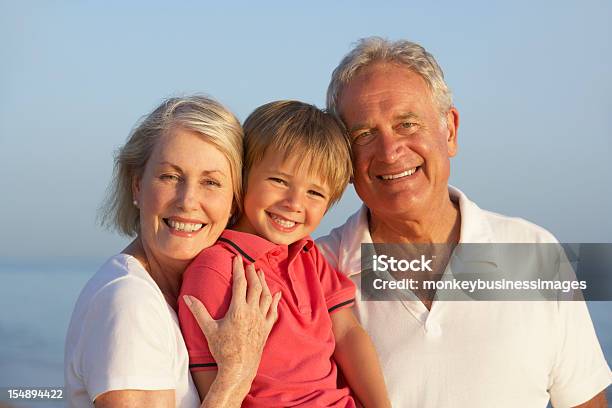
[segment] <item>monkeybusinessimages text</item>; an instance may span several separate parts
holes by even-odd
[[[586,281],[570,280],[544,280],[539,278],[531,280],[510,280],[505,278],[496,280],[476,278],[464,279],[459,280],[454,278],[448,279],[435,279],[431,280],[410,278],[400,279],[385,279],[380,277],[372,280],[373,290],[459,290],[465,292],[473,293],[477,291],[506,290],[552,290],[566,293],[576,290],[584,290],[588,287]],[[372,255],[372,271],[377,272],[433,272],[432,265],[433,259],[428,259],[424,254],[415,259],[397,259],[393,256],[383,255]]]

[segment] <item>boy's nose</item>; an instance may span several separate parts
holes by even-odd
[[[292,191],[288,192],[283,201],[283,206],[287,209],[294,212],[299,212],[303,211],[303,202],[300,192]]]

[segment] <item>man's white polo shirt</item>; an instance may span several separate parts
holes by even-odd
[[[434,301],[430,312],[420,301],[360,301],[360,243],[372,243],[367,222],[367,207],[363,207],[343,224],[316,242],[332,266],[349,276],[357,286],[356,314],[373,341],[379,356],[393,407],[441,408],[446,407],[546,408],[549,398],[555,407],[571,407],[587,401],[610,384],[612,375],[604,357],[584,302]],[[459,204],[461,216],[460,243],[556,243],[554,236],[544,229],[522,219],[508,217],[482,210],[457,189],[449,187],[450,198]]]

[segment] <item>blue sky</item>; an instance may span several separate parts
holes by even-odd
[[[103,258],[121,250],[126,240],[97,226],[95,215],[111,176],[113,151],[122,144],[136,121],[165,97],[192,92],[206,92],[228,105],[242,120],[257,106],[276,99],[300,99],[322,107],[330,73],[355,40],[372,35],[419,42],[435,55],[445,72],[461,116],[459,156],[452,160],[452,183],[462,189],[483,208],[528,219],[548,228],[563,242],[612,242],[612,101],[612,3],[607,1],[518,1],[495,5],[490,2],[353,2],[227,2],[207,5],[202,2],[65,2],[0,2],[0,156],[2,197],[0,259],[36,261],[90,257]],[[330,212],[320,228],[321,233],[342,222],[360,203],[350,189],[340,204]]]

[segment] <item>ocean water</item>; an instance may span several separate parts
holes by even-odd
[[[104,260],[92,260],[78,263],[23,265],[17,263],[0,265],[0,392],[7,395],[7,389],[15,387],[63,387],[63,352],[65,335],[75,301],[85,283],[95,272]],[[590,302],[589,307],[599,340],[609,365],[612,361],[612,302]],[[34,403],[10,403],[16,407],[41,407],[64,406],[60,403],[38,402]],[[612,390],[608,390],[608,397],[612,402]],[[0,395],[0,401],[6,401],[6,395]]]
[[[63,387],[63,355],[65,335],[75,301],[85,283],[95,272],[100,264],[99,260],[66,265],[58,264],[40,264],[26,266],[15,263],[8,265],[0,265],[0,393],[0,401],[7,401],[8,388]],[[16,403],[12,401],[10,406],[21,407],[47,407],[64,406],[63,402],[39,401],[32,403],[22,402]]]

